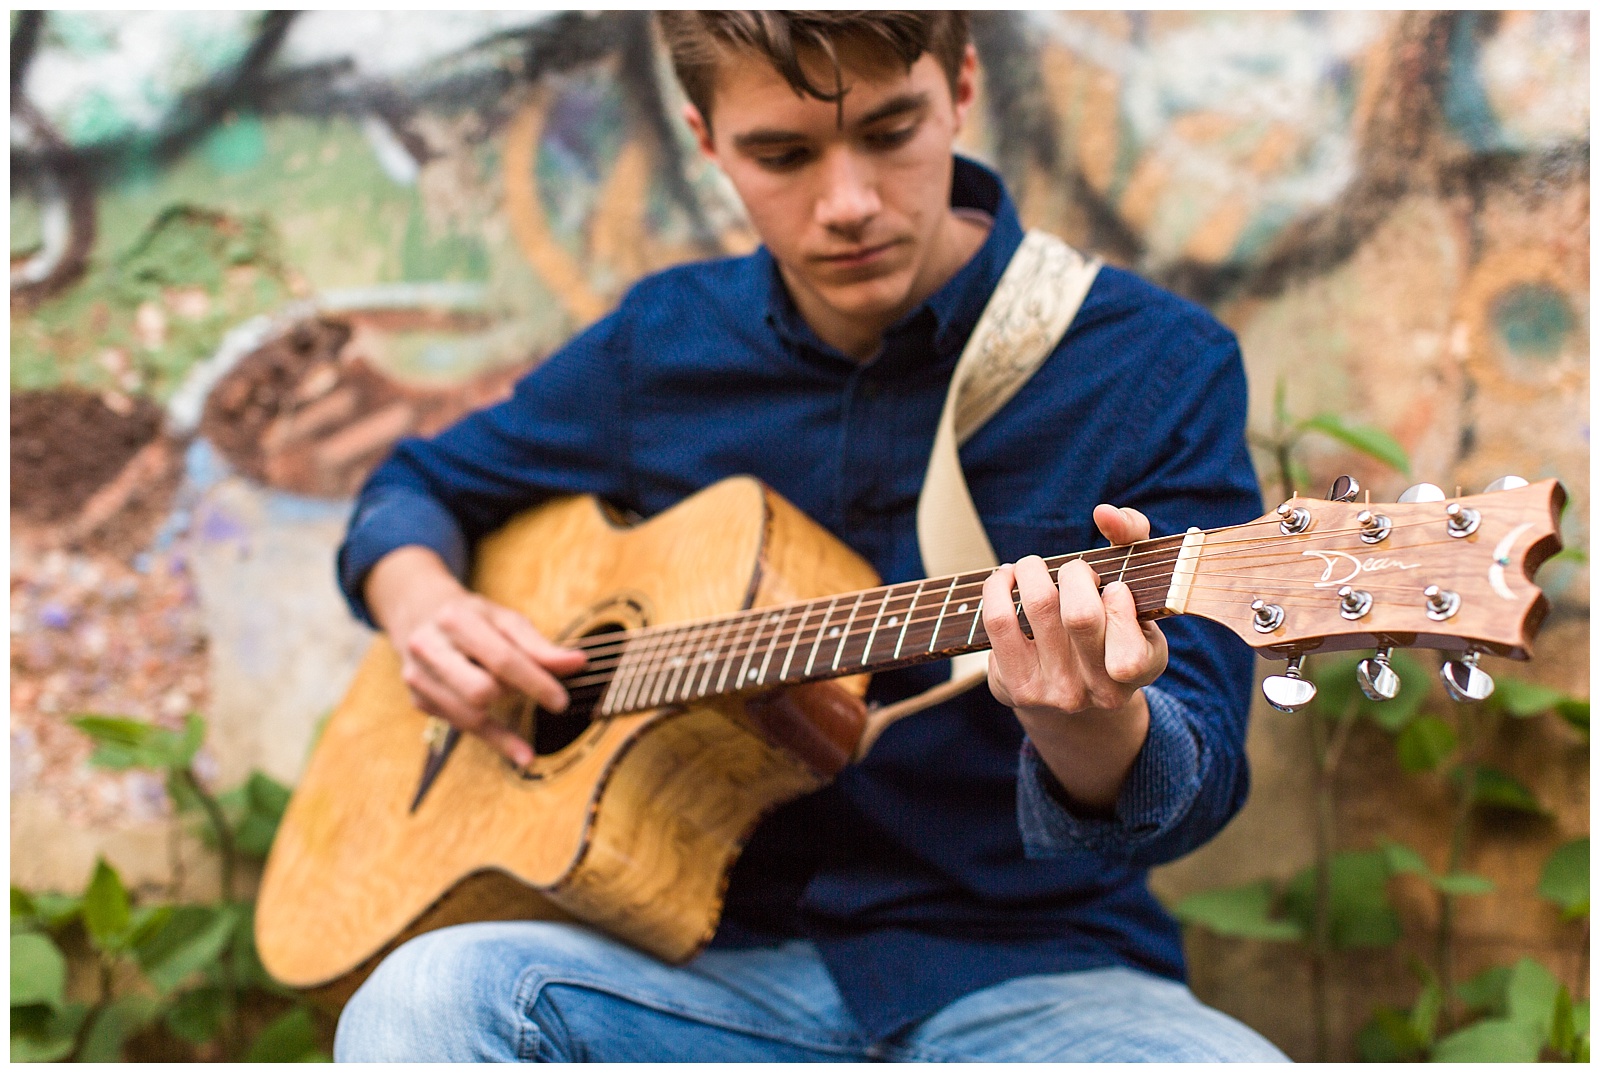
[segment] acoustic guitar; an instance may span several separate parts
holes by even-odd
[[[585,496],[551,501],[517,517],[479,545],[472,587],[525,615],[546,635],[586,649],[589,663],[567,681],[572,706],[556,716],[525,702],[502,713],[535,748],[534,764],[519,770],[478,739],[451,734],[410,704],[395,650],[377,638],[325,729],[283,819],[263,876],[254,925],[262,963],[281,983],[342,1001],[398,942],[433,928],[474,919],[580,919],[672,963],[693,957],[716,930],[727,874],[756,823],[775,806],[821,786],[868,749],[886,722],[862,702],[868,674],[987,648],[980,597],[987,571],[882,586],[867,563],[757,479],[734,476],[633,527]],[[1297,497],[1250,523],[1080,553],[1103,580],[1128,583],[1141,619],[1191,613],[1222,623],[1264,655],[1290,662],[1263,685],[1270,702],[1289,711],[1307,704],[1315,688],[1299,671],[1307,652],[1374,647],[1358,674],[1369,696],[1394,696],[1399,684],[1387,662],[1391,648],[1414,646],[1452,651],[1440,674],[1453,696],[1479,700],[1494,687],[1476,663],[1481,652],[1524,660],[1548,604],[1530,578],[1560,546],[1556,515],[1566,496],[1557,481],[1500,480],[1497,490],[1451,500],[1427,484],[1393,504],[1355,503],[1354,483],[1343,477],[1328,501]]]

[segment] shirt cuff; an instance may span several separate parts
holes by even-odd
[[[468,545],[456,520],[438,500],[403,487],[378,490],[359,505],[337,557],[338,582],[353,613],[364,624],[376,628],[362,594],[366,574],[388,553],[402,546],[419,545],[435,550],[458,579],[465,580],[469,559]]]
[[[1125,858],[1141,845],[1167,833],[1182,820],[1198,796],[1200,750],[1184,705],[1157,688],[1150,686],[1143,688],[1151,716],[1147,737],[1109,815],[1089,816],[1074,811],[1065,802],[1065,793],[1030,741],[1025,738],[1021,752],[1018,786],[1018,818],[1026,855],[1031,858],[1059,857],[1083,848],[1109,858]]]

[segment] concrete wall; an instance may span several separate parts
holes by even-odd
[[[370,12],[13,14],[11,386],[13,405],[12,712],[12,877],[26,886],[78,886],[101,851],[151,887],[172,880],[165,798],[149,776],[95,772],[65,715],[93,709],[173,722],[194,707],[212,720],[205,762],[223,787],[257,767],[290,781],[365,641],[333,592],[330,559],[353,488],[399,434],[433,429],[504,390],[514,376],[601,313],[641,274],[689,258],[750,249],[755,239],[723,179],[697,157],[677,115],[680,96],[640,14]],[[1026,218],[1207,305],[1240,335],[1253,384],[1252,425],[1266,431],[1278,380],[1295,415],[1331,410],[1386,430],[1410,452],[1415,478],[1473,489],[1506,472],[1562,478],[1573,499],[1562,530],[1569,546],[1589,547],[1589,22],[1587,13],[1209,13],[985,14],[974,25],[985,79],[965,148],[1005,173]],[[1495,875],[1503,891],[1462,924],[1470,962],[1534,951],[1575,980],[1580,942],[1531,893],[1547,848],[1588,830],[1587,747],[1552,722],[1499,744],[1552,806],[1544,826],[1475,831],[1472,864]],[[1310,859],[1305,721],[1261,710],[1250,742],[1257,777],[1251,805],[1213,845],[1156,875],[1162,895],[1297,871]],[[1287,950],[1193,936],[1196,989],[1305,1057],[1310,1049],[1304,964]],[[1442,852],[1449,796],[1439,779],[1400,780],[1377,734],[1358,737],[1340,774],[1342,844],[1362,849],[1387,833]],[[1540,573],[1555,606],[1527,676],[1583,695],[1588,683],[1588,569],[1569,560]],[[1347,1040],[1376,1000],[1409,994],[1402,952],[1344,957],[1336,968],[1340,1037]],[[1306,440],[1315,493],[1342,471],[1388,499],[1410,481],[1330,440]],[[178,847],[191,894],[208,883],[193,847]],[[1425,934],[1429,902],[1414,896],[1405,908],[1408,935]]]

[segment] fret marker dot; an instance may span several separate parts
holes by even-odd
[[[887,624],[889,626],[895,626],[898,622],[897,616],[892,616],[888,619]]]
[[[965,613],[968,609],[969,605],[966,603],[961,603],[958,608],[958,613]]]
[[[752,680],[759,677],[759,673],[757,669],[753,668],[748,672],[747,677]]]
[[[828,635],[830,638],[839,636],[840,632],[840,627],[834,626],[830,631]]]

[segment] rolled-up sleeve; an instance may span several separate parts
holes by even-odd
[[[1154,686],[1144,689],[1150,712],[1149,732],[1109,815],[1078,815],[1066,802],[1064,792],[1029,740],[1024,742],[1019,769],[1018,817],[1025,850],[1033,859],[1060,856],[1084,848],[1105,857],[1127,859],[1176,829],[1194,806],[1203,786],[1202,751],[1192,720],[1182,704]]]

